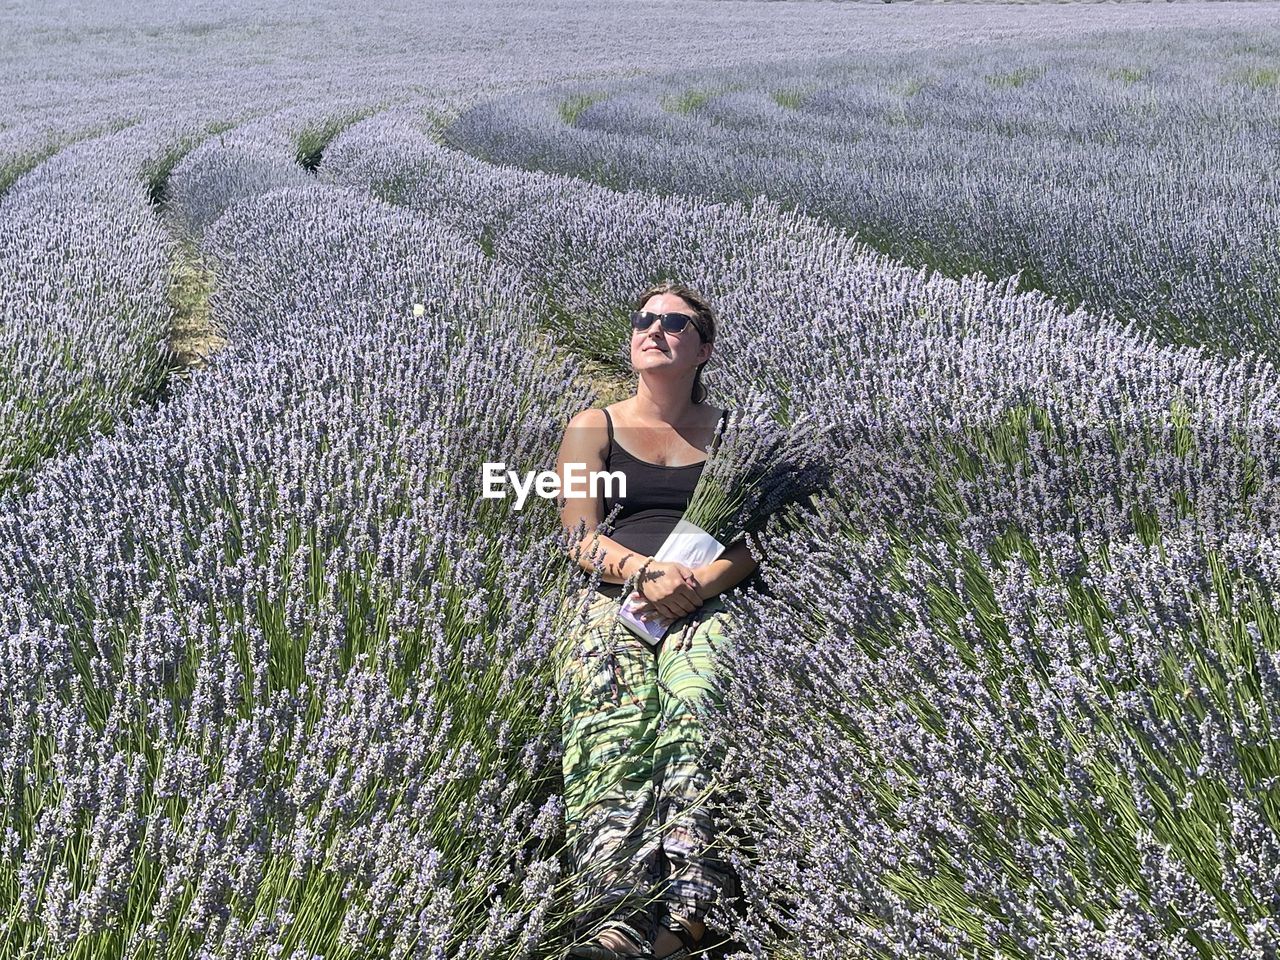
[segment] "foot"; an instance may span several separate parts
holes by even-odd
[[[624,960],[628,958],[652,958],[652,948],[646,937],[650,927],[651,920],[646,910],[639,910],[625,917],[616,917],[606,923],[596,937],[589,942],[578,945],[570,949],[570,956],[586,957],[592,960]]]
[[[670,929],[659,924],[657,937],[654,942],[654,951],[659,959],[675,952],[684,946],[684,942]],[[678,917],[673,914],[669,916],[673,923],[683,927],[694,940],[700,944],[706,928],[705,923]]]
[[[621,931],[614,929],[610,929],[602,933],[595,942],[614,950],[622,954],[639,954],[643,952],[643,946],[637,943]]]

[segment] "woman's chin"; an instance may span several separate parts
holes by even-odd
[[[659,350],[647,350],[633,355],[633,363],[646,364],[668,365],[674,362],[674,357],[669,353]]]
[[[677,369],[671,362],[669,357],[663,356],[658,358],[643,358],[638,362],[633,363],[634,368],[639,372],[648,372],[660,375],[667,373],[678,373]]]

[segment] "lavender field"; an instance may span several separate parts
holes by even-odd
[[[721,957],[1033,960],[1275,960],[1280,943],[1280,2],[894,4],[706,0],[408,4],[74,3],[7,3],[0,18],[0,675],[0,958],[549,958],[563,956],[575,918],[562,797],[558,690],[548,661],[572,578],[554,505],[482,499],[481,464],[488,459],[548,470],[569,416],[629,392],[625,315],[633,292],[666,275],[696,285],[719,307],[721,332],[705,378],[713,400],[787,423],[812,414],[830,431],[835,475],[827,492],[771,521],[760,562],[766,588],[732,598],[736,627],[709,739],[726,756],[718,805],[743,893],[708,919],[733,942]]]

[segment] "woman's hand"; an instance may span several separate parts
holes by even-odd
[[[630,609],[644,621],[655,615],[664,625],[693,612],[704,603],[699,591],[701,585],[694,570],[683,564],[675,562],[650,561],[639,585],[639,591],[630,595]]]

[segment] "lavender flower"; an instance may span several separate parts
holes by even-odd
[[[813,420],[800,418],[784,426],[779,424],[762,397],[749,406],[736,410],[726,427],[718,427],[709,457],[691,497],[683,518],[728,546],[746,532],[758,530],[773,514],[822,490],[832,473],[822,449],[822,431]]]

